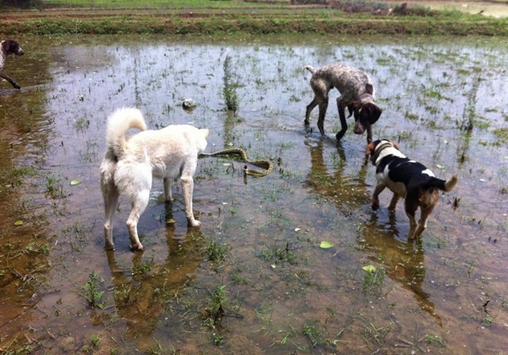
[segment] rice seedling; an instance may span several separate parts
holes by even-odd
[[[89,280],[83,287],[85,294],[85,298],[87,302],[90,307],[102,309],[106,306],[102,302],[102,298],[104,294],[105,290],[100,290],[102,282],[99,280],[99,276],[96,272],[89,273]]]

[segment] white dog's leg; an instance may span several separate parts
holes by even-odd
[[[192,200],[193,194],[193,179],[191,175],[186,177],[182,176],[181,179],[183,194],[185,206],[185,213],[189,224],[194,227],[199,227],[202,223],[194,218],[193,211],[193,204]]]
[[[119,192],[113,182],[109,182],[102,186],[102,190],[104,202],[105,210],[105,221],[104,225],[105,241],[105,246],[107,250],[114,250],[113,233],[113,229],[112,220],[114,216],[117,206],[118,206]]]
[[[149,200],[149,194],[150,190],[143,190],[138,193],[137,198],[132,204],[132,210],[126,223],[128,228],[131,242],[132,249],[137,250],[143,250],[143,246],[140,241],[137,230],[137,225],[140,217],[146,208],[148,204]]]
[[[170,178],[165,178],[163,179],[164,189],[164,195],[165,201],[167,201],[169,202],[173,200],[172,195],[171,184],[172,186],[172,179]]]

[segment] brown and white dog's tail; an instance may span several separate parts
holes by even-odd
[[[112,114],[108,118],[106,136],[106,144],[108,151],[111,151],[118,161],[123,156],[126,144],[125,134],[129,128],[137,128],[142,131],[147,130],[147,127],[142,114],[141,111],[135,108],[121,108],[123,109],[118,109]]]
[[[444,187],[444,191],[448,192],[452,190],[458,182],[458,177],[457,175],[453,175],[452,177],[445,182]]]
[[[458,182],[458,177],[457,175],[453,175],[450,179],[446,180],[447,181],[440,179],[436,178],[430,179],[432,180],[428,183],[427,188],[436,188],[443,191],[448,192],[452,190],[456,185]]]
[[[308,65],[304,68],[307,70],[311,73],[314,74],[316,71],[316,69],[309,65]]]

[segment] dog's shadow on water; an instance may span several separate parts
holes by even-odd
[[[125,322],[125,336],[129,339],[149,336],[155,331],[165,312],[165,305],[193,282],[195,271],[203,260],[204,239],[198,229],[188,227],[185,232],[178,232],[173,219],[172,203],[165,203],[165,210],[165,243],[147,243],[145,252],[115,251],[107,251],[107,258],[111,276],[111,291],[116,312]],[[164,255],[164,251],[168,254],[155,261],[157,255]],[[155,232],[156,237],[160,237],[161,233]]]

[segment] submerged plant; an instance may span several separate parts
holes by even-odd
[[[317,328],[315,324],[312,324],[308,325],[304,325],[303,328],[302,333],[308,338],[311,343],[312,347],[314,347],[319,344],[323,342],[323,337],[322,335]]]
[[[379,345],[381,345],[385,340],[388,334],[392,329],[391,323],[385,326],[383,326],[377,327],[371,323],[369,323],[369,324],[365,326],[365,337],[368,341],[373,340]]]
[[[366,272],[363,281],[363,289],[364,293],[369,293],[371,292],[376,294],[380,294],[383,286],[386,274],[384,269],[370,265],[363,267],[363,269]]]
[[[99,288],[101,283],[99,280],[99,275],[93,271],[89,276],[89,280],[84,286],[85,293],[85,297],[89,305],[93,308],[97,307],[98,308],[103,309],[105,305],[101,301],[105,291],[100,291]]]
[[[477,95],[479,88],[480,80],[477,78],[475,78],[471,89],[467,95],[467,99],[468,103],[464,111],[463,118],[460,128],[461,130],[469,132],[472,131],[475,125],[476,111]]]
[[[427,334],[426,338],[425,336],[425,341],[429,344],[437,344],[442,347],[445,347],[446,345],[446,344],[443,339],[439,336],[437,335]]]
[[[154,265],[153,258],[152,256],[152,259],[141,262],[138,264],[134,266],[132,271],[134,275],[139,276],[148,276],[151,271]]]
[[[294,265],[298,264],[297,255],[291,250],[291,246],[289,242],[285,243],[284,247],[278,247],[274,246],[273,249],[269,250],[263,252],[263,259],[267,261],[271,261],[275,264],[285,262],[289,263],[290,265]]]
[[[219,285],[214,292],[211,293],[211,297],[210,301],[208,305],[205,309],[202,315],[206,323],[213,328],[218,324],[219,324],[226,310],[228,301],[227,295],[228,293],[225,288],[225,285]]]
[[[226,257],[228,248],[226,246],[216,242],[210,239],[206,253],[208,260],[213,261],[220,261],[225,259]]]
[[[101,342],[101,340],[97,334],[93,334],[90,342],[89,345],[85,346],[84,350],[84,353],[92,353],[99,348],[99,346]]]
[[[235,112],[239,109],[239,101],[237,91],[237,85],[233,81],[233,77],[234,75],[232,71],[231,64],[231,60],[229,54],[225,59],[223,66],[224,73],[223,82],[224,83],[223,94],[227,110]]]

